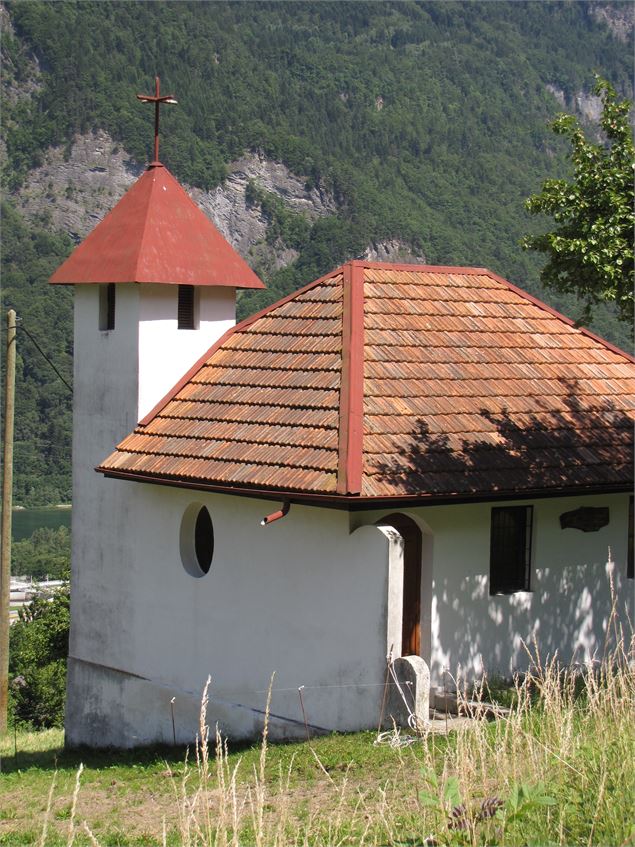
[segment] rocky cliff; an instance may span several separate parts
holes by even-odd
[[[18,207],[27,218],[66,232],[77,242],[83,239],[113,206],[142,172],[143,166],[137,162],[102,129],[83,135],[77,135],[68,146],[51,148],[45,155],[41,166],[30,172],[25,182],[16,193],[15,198]],[[337,212],[333,199],[317,189],[308,190],[303,180],[289,171],[283,164],[268,160],[260,153],[250,153],[230,164],[228,176],[222,185],[208,191],[185,185],[189,194],[236,249],[247,258],[254,253],[273,270],[292,262],[297,254],[282,242],[270,246],[266,240],[269,223],[258,204],[249,203],[246,196],[248,184],[252,183],[263,191],[277,195],[294,212],[310,220]]]
[[[81,241],[116,203],[141,173],[144,167],[137,162],[102,129],[82,135],[76,135],[69,145],[48,149],[41,165],[29,173],[25,182],[15,194],[16,204],[27,219],[68,233],[75,242]],[[228,175],[223,184],[207,192],[185,184],[188,193],[238,252],[265,272],[276,270],[293,262],[299,253],[279,239],[272,243],[268,236],[270,221],[259,203],[249,202],[249,186],[278,197],[290,211],[312,221],[321,216],[337,214],[338,208],[332,196],[318,188],[308,188],[305,180],[294,174],[282,163],[269,160],[261,152],[250,152],[228,166]],[[364,257],[382,261],[424,261],[425,257],[413,254],[408,245],[397,239],[368,244]]]

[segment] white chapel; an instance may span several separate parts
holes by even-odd
[[[529,666],[528,644],[568,664],[593,661],[607,644],[613,599],[623,620],[635,618],[633,567],[633,421],[635,417],[635,362],[628,356],[487,269],[350,261],[236,326],[236,291],[264,286],[157,158],[50,280],[75,287],[71,624],[66,731],[68,745],[131,746],[174,739],[189,741],[196,735],[201,691],[211,676],[209,719],[234,738],[258,733],[272,672],[272,731],[281,737],[305,734],[304,718],[317,732],[377,727],[388,660],[416,656],[429,668],[432,691],[450,679],[474,680],[484,673],[508,676]]]

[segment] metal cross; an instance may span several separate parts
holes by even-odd
[[[145,95],[137,94],[137,99],[143,102],[155,103],[155,123],[154,146],[154,159],[150,166],[158,166],[161,164],[159,160],[159,112],[161,103],[175,104],[179,103],[173,95],[165,95],[161,96],[160,91],[160,80],[158,76],[155,77],[155,95]]]

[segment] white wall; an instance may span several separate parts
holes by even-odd
[[[628,495],[591,496],[520,501],[513,505],[534,504],[531,591],[502,596],[489,596],[489,552],[491,507],[502,503],[430,507],[404,511],[417,521],[432,544],[433,578],[431,590],[423,598],[423,616],[429,608],[431,617],[431,642],[429,651],[421,650],[430,664],[433,684],[442,685],[444,669],[454,676],[460,674],[471,679],[484,672],[508,675],[528,667],[530,660],[523,644],[537,643],[542,658],[557,653],[563,663],[584,662],[603,654],[611,605],[609,574],[611,570],[618,599],[618,612],[624,625],[635,618],[635,581],[625,579]],[[610,524],[596,532],[587,533],[573,529],[560,530],[559,515],[582,506],[609,507]],[[354,517],[354,525],[381,520],[381,511]],[[614,566],[608,568],[609,546]]]
[[[134,640],[127,639],[127,622],[135,618],[136,599],[129,590],[129,572],[135,562],[140,515],[133,508],[139,489],[104,477],[93,470],[135,426],[140,417],[153,406],[234,321],[234,289],[207,289],[200,294],[198,331],[176,330],[177,286],[142,286],[121,284],[116,286],[115,330],[99,330],[99,285],[75,285],[73,453],[72,614],[67,711],[70,743],[80,722],[91,723],[93,743],[98,742],[105,722],[117,724],[126,699],[114,697],[107,717],[97,710],[89,665],[81,665],[72,658],[80,656],[100,667],[128,668],[137,650]],[[139,402],[146,406],[139,412]]]
[[[400,533],[392,526],[379,524],[378,529],[388,540],[388,573],[387,606],[386,656],[398,658],[402,655],[403,625],[403,596],[404,574],[404,540]]]
[[[120,614],[130,614],[129,597],[120,597],[112,581],[110,571],[111,556],[123,558],[123,545],[128,537],[128,522],[124,500],[118,496],[118,484],[97,475],[93,470],[134,427],[137,421],[137,351],[138,287],[133,285],[117,285],[116,323],[113,331],[99,331],[99,286],[75,286],[73,448],[72,582],[70,654],[86,639],[100,641],[109,621],[115,622]],[[69,696],[72,701],[73,693],[69,687]]]
[[[197,330],[178,330],[177,305],[178,285],[140,285],[139,364],[139,381],[138,414],[140,420],[148,413],[222,334],[235,324],[235,288],[200,287],[195,289],[195,310]]]
[[[294,505],[285,518],[263,529],[259,520],[278,505],[270,502],[101,479],[100,485],[110,486],[112,511],[93,517],[92,552],[82,564],[82,601],[91,612],[80,614],[81,639],[74,637],[69,672],[68,743],[124,746],[172,739],[170,700],[174,696],[177,739],[190,741],[196,733],[200,695],[208,674],[212,679],[208,720],[235,738],[259,733],[270,676],[275,671],[271,734],[284,737],[304,736],[298,688],[302,687],[309,722],[327,729],[352,730],[376,726],[379,715],[387,643],[392,632],[388,617],[389,580],[399,583],[399,567],[391,554],[389,537],[372,525],[382,513],[361,515]],[[522,644],[536,640],[543,659],[557,650],[563,661],[584,661],[602,653],[611,603],[605,562],[610,544],[621,615],[628,606],[633,617],[633,582],[625,578],[627,499],[625,495],[535,501],[531,592],[489,597],[489,523],[492,504],[433,507],[406,512],[424,528],[424,555],[432,555],[431,578],[423,580],[431,626],[428,653],[433,685],[443,685],[443,671],[470,679],[484,672],[506,674],[528,667],[529,660]],[[215,552],[210,572],[199,580],[186,572],[181,562],[179,542],[182,515],[193,502],[207,505],[215,527]],[[559,528],[559,514],[582,505],[609,506],[610,524],[595,534]]]
[[[308,721],[328,729],[350,730],[377,725],[385,667],[388,542],[375,528],[366,527],[350,534],[347,513],[293,506],[285,518],[263,529],[259,520],[277,507],[277,503],[183,491],[159,486],[119,483],[120,497],[125,500],[136,544],[116,548],[108,570],[108,593],[115,593],[113,615],[103,617],[101,636],[86,638],[78,645],[69,672],[77,697],[66,722],[69,743],[134,744],[172,738],[169,700],[175,695],[177,734],[181,740],[191,740],[196,732],[200,693],[208,674],[212,679],[209,719],[234,736],[252,736],[259,731],[263,716],[244,707],[263,710],[271,674],[276,672],[271,714],[293,719],[296,724],[272,719],[273,735],[304,735],[298,687],[302,686]],[[208,506],[215,526],[215,552],[210,572],[199,580],[187,574],[180,560],[179,541],[181,517],[193,500]],[[134,609],[118,616],[116,610],[127,607],[130,596],[135,598]],[[117,530],[112,524],[104,537]]]

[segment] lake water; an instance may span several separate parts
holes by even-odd
[[[14,509],[12,517],[12,540],[17,541],[30,537],[35,530],[44,527],[56,529],[62,526],[67,526],[70,530],[72,509],[70,508],[47,507],[49,508]]]

